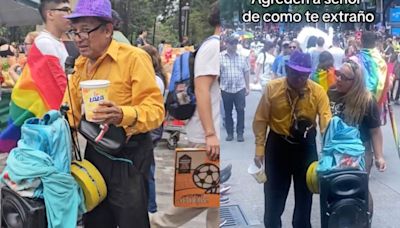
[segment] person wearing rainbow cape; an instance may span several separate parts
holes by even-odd
[[[323,87],[326,92],[329,88],[333,86],[336,82],[334,63],[334,59],[331,53],[327,51],[324,51],[320,53],[319,58],[319,62],[316,70],[312,73],[311,78],[314,81]]]
[[[21,76],[14,87],[12,93],[8,125],[0,134],[0,152],[7,153],[17,146],[17,142],[21,136],[21,127],[26,119],[33,117],[41,117],[47,112],[52,109],[58,110],[63,99],[67,83],[67,79],[64,70],[64,63],[69,54],[61,40],[61,36],[70,29],[70,22],[63,17],[71,13],[69,0],[42,0],[39,7],[39,11],[45,24],[45,28],[35,40],[33,46],[31,47],[29,55]]]
[[[378,104],[382,108],[387,99],[386,95],[390,86],[390,75],[387,74],[387,65],[385,61],[382,57],[379,51],[376,47],[376,43],[378,38],[374,32],[368,31],[364,31],[361,37],[362,48],[358,54],[350,58],[353,61],[359,64],[361,68],[364,78],[365,84],[367,88],[372,94],[378,103]]]

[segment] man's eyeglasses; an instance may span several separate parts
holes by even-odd
[[[49,10],[56,11],[60,11],[65,12],[69,14],[73,13],[72,12],[71,8],[67,7],[62,7],[64,8],[54,8]]]
[[[353,81],[354,79],[355,78],[350,78],[348,77],[343,73],[339,71],[336,71],[335,74],[337,79],[343,81]]]
[[[298,47],[294,46],[289,46],[290,49],[296,49]]]
[[[90,34],[91,33],[97,30],[105,24],[102,23],[100,24],[94,28],[88,31],[76,32],[78,31],[73,30],[69,31],[69,33],[72,37],[73,38],[79,37],[81,39],[88,39]]]

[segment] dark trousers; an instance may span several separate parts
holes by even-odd
[[[147,209],[147,176],[150,169],[151,159],[153,155],[152,142],[149,134],[141,134],[130,139],[130,145],[124,148],[118,157],[125,158],[132,161],[134,165],[121,161],[114,161],[95,151],[93,147],[88,144],[85,153],[85,158],[93,164],[100,172],[105,180],[107,187],[107,196],[103,202],[98,205],[95,209],[84,215],[84,228],[129,228],[133,227],[142,228],[146,228],[150,227]]]
[[[400,96],[400,79],[396,79],[393,81],[393,85],[391,91],[391,100],[395,100],[395,101],[399,100]],[[395,93],[395,90],[395,89],[397,83],[397,87],[396,89],[397,89]]]
[[[154,155],[151,162],[151,163],[148,180],[148,186],[149,190],[148,199],[148,212],[153,213],[154,213],[157,211],[156,194],[155,175],[155,162]]]
[[[317,160],[317,151],[315,141],[315,137],[306,143],[292,144],[274,132],[270,130],[266,145],[265,168],[266,169],[267,181],[264,185],[265,201],[265,206],[264,223],[266,228],[278,228],[282,227],[281,220],[281,216],[284,210],[286,201],[292,178],[293,176],[295,199],[295,206],[292,223],[294,228],[311,228],[310,217],[312,202],[312,194],[308,189],[306,183],[306,172],[309,166],[312,162]]]
[[[235,93],[230,93],[223,91],[222,92],[222,96],[225,113],[225,127],[228,135],[233,135],[234,128],[233,123],[234,125],[232,115],[233,107],[234,105],[237,113],[237,122],[236,131],[238,135],[243,135],[244,131],[244,124],[245,106],[246,90],[245,88]]]

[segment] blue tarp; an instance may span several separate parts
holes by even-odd
[[[365,148],[360,138],[360,133],[358,128],[347,125],[340,117],[335,116],[331,120],[325,133],[323,140],[323,146],[321,159],[319,161],[317,169],[317,172],[323,172],[335,169],[353,167],[365,170],[365,166],[364,155]]]
[[[34,197],[44,198],[48,223],[48,227],[55,228],[75,228],[79,213],[84,213],[85,209],[83,192],[75,180],[70,173],[71,155],[71,139],[68,125],[59,112],[55,111],[50,111],[42,119],[34,118],[27,119],[22,127],[22,136],[18,143],[18,147],[12,150],[7,160],[7,165],[3,171],[2,178],[10,177],[8,178],[17,184],[32,183],[39,178],[42,184],[34,190]]]

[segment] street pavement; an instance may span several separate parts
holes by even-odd
[[[240,143],[236,141],[229,142],[225,142],[226,132],[221,130],[221,167],[225,167],[229,163],[233,164],[232,175],[228,182],[232,187],[229,195],[230,199],[230,203],[220,206],[233,205],[239,205],[249,226],[242,225],[229,227],[263,227],[264,202],[263,185],[258,184],[247,172],[248,166],[252,163],[255,151],[254,138],[252,131],[252,122],[257,105],[261,95],[261,91],[252,91],[246,100],[245,125],[245,142]],[[378,172],[374,166],[370,177],[369,185],[374,201],[374,212],[372,228],[400,228],[400,160],[396,151],[392,132],[389,122],[386,126],[382,127],[384,139],[384,152],[387,165],[387,170],[382,173]],[[291,221],[294,204],[293,189],[291,189],[286,203],[286,207],[282,219],[283,227],[291,227]],[[319,196],[314,194],[311,221],[313,227],[320,227],[320,219]],[[400,106],[395,106],[394,108],[396,115],[398,128],[400,128]]]

